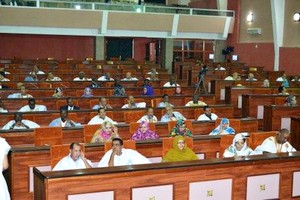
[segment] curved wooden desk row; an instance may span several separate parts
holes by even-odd
[[[138,121],[140,118],[146,114],[146,108],[129,109],[113,108],[115,109],[110,109],[106,111],[107,116],[111,118],[118,123],[123,122],[127,123],[134,122]],[[31,112],[23,113],[23,118],[33,121],[37,123],[41,126],[48,126],[50,122],[54,119],[59,117],[59,109],[45,112]],[[69,117],[73,120],[82,124],[86,124],[96,115],[98,111],[89,109],[87,110],[81,109],[83,110],[73,111],[69,111]],[[199,115],[203,113],[203,107],[174,107],[173,110],[180,112],[188,119],[198,119]],[[228,105],[211,105],[213,110],[219,117],[223,117],[232,118],[233,114],[233,110],[232,106]],[[9,121],[13,119],[14,113],[0,113],[0,125],[1,127]],[[160,120],[165,113],[165,108],[159,108],[155,107],[154,112],[155,116]]]
[[[273,154],[237,159],[217,159],[172,163],[166,163],[126,166],[110,168],[98,168],[57,172],[43,172],[36,168],[33,169],[34,177],[34,200],[59,199],[75,199],[80,197],[86,200],[94,198],[101,199],[135,200],[146,199],[184,200],[193,199],[204,199],[208,198],[217,199],[291,199],[300,195],[299,185],[300,175],[300,153],[297,152],[289,154]]]
[[[36,98],[47,97],[51,98],[54,93],[55,89],[41,89],[35,88],[37,89],[30,89],[27,93],[32,95],[32,96]],[[73,97],[81,97],[83,94],[84,88],[62,88],[63,92],[63,95],[66,97],[70,96]],[[114,91],[113,87],[103,87],[101,88],[93,89],[93,95],[96,96],[113,96]],[[155,96],[162,96],[163,94],[167,94],[171,96],[175,96],[175,88],[167,88],[159,87],[155,88],[154,86],[153,90]],[[143,92],[143,87],[136,87],[130,86],[127,88],[125,88],[125,91],[126,95],[142,96]],[[20,90],[10,90],[2,89],[0,95],[1,99],[5,99],[11,94],[16,93],[20,93]],[[195,91],[195,87],[183,87],[181,88],[182,92],[182,95],[186,95],[191,96],[193,95]]]
[[[13,146],[16,145],[33,145],[38,142],[35,142],[35,137],[40,140],[44,140],[44,144],[50,144],[48,136],[51,136],[61,141],[57,144],[68,144],[74,142],[90,142],[92,136],[100,126],[98,125],[87,125],[77,128],[66,128],[62,129],[59,127],[55,129],[54,128],[48,127],[40,128],[32,130],[20,130],[6,131],[8,132],[1,131],[0,136],[6,139],[9,144]],[[188,121],[192,125],[188,125],[192,132],[195,136],[200,135],[208,135],[216,126],[216,122],[205,122],[193,121],[195,122]],[[257,121],[254,119],[234,119],[232,122],[232,126],[239,132],[257,132]],[[166,123],[156,123],[154,127],[156,133],[161,137],[168,137],[169,135],[170,129],[174,127],[174,125],[169,125]],[[136,128],[130,128],[133,123],[130,125],[117,125],[119,135],[124,139],[130,139]],[[35,135],[35,133],[41,133],[42,136]],[[50,131],[54,134],[49,134],[49,131]],[[54,132],[52,130],[56,130],[58,132]],[[43,138],[43,133],[45,135]]]
[[[18,147],[13,147],[9,155],[10,168],[9,169],[10,177],[9,179],[11,191],[11,195],[16,199],[22,198],[23,199],[33,199],[33,194],[30,188],[29,180],[30,178],[30,172],[34,166],[50,166],[50,150],[49,146],[36,146],[38,147],[30,146]],[[220,136],[195,136],[193,142],[193,150],[198,154],[203,154],[204,158],[208,159],[212,158],[216,158],[217,154],[221,149],[220,142]],[[149,158],[156,157],[161,157],[163,149],[162,143],[160,138],[159,140],[145,141],[140,141],[136,142],[136,149],[142,154]],[[86,157],[94,162],[98,162],[104,154],[104,144],[85,144],[85,153]],[[260,134],[264,133],[257,133],[258,137],[262,138]],[[227,171],[231,173],[234,171]]]
[[[123,105],[128,103],[128,96],[122,97],[102,95],[103,96],[96,96],[88,98],[80,97],[73,96],[72,99],[74,104],[82,109],[92,109],[93,105],[99,104],[99,98],[106,97],[107,101],[113,108],[121,108]],[[46,106],[48,110],[58,110],[62,105],[66,105],[66,97],[62,98],[54,98],[50,97],[48,98],[41,93],[38,98],[36,95],[36,104],[41,104]],[[23,106],[28,104],[28,99],[23,98],[21,99],[2,99],[2,101],[5,106],[10,112],[19,110]],[[152,106],[153,107],[157,107],[162,100],[162,95],[148,96],[143,96],[139,95],[134,95],[135,99],[135,102],[145,102],[148,107]],[[187,102],[192,100],[192,95],[169,95],[169,102],[175,106],[184,106]],[[210,105],[215,104],[215,100],[214,95],[207,94],[202,96],[198,99]],[[165,90],[171,92],[174,90]]]

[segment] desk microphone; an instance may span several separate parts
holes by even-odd
[[[59,84],[65,88],[69,88],[67,86],[61,83]]]
[[[28,83],[33,86],[37,89],[40,88],[38,86],[32,83]]]

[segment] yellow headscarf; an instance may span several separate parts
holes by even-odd
[[[196,154],[189,148],[185,145],[183,149],[181,151],[178,147],[178,141],[180,140],[185,141],[185,138],[182,136],[175,136],[173,142],[173,148],[167,152],[167,154],[163,157],[162,162],[172,162],[183,161],[198,160],[198,158]]]

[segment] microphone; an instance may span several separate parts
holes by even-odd
[[[33,86],[37,89],[40,88],[38,86],[32,83],[28,83]]]

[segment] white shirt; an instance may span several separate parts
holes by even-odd
[[[227,77],[223,80],[228,80],[233,81],[234,80],[232,76],[229,76]]]
[[[97,115],[93,117],[88,123],[88,125],[97,124],[101,124],[105,121],[108,121],[112,123],[112,124],[116,124],[118,123],[114,121],[110,118],[106,116],[105,117],[104,119],[100,118],[99,115]]]
[[[135,77],[130,77],[132,78],[126,78],[120,79],[123,81],[137,81],[139,80]]]
[[[98,81],[113,81],[115,80],[112,78],[111,78],[108,80],[106,78],[106,76],[102,76],[98,78]]]
[[[28,120],[22,120],[22,124],[23,123],[29,127],[31,129],[41,127],[38,124],[32,121]],[[15,124],[15,120],[13,120],[9,121],[6,125],[3,126],[2,130],[8,130],[13,126],[11,125]],[[22,126],[14,126],[13,130],[14,129],[26,129],[26,127]]]
[[[61,159],[56,165],[53,169],[52,171],[68,170],[81,169],[85,169],[86,167],[83,160],[82,160],[80,156],[75,162],[70,156],[70,153],[69,155]],[[92,165],[92,164],[90,160],[87,160],[88,163],[91,167]]]
[[[85,78],[81,79],[78,77],[77,77],[72,80],[74,81],[91,81],[91,78]]]
[[[33,109],[30,108],[29,105],[27,105],[23,106],[22,108],[20,108],[18,112],[34,112],[39,111],[37,112],[42,111],[47,111],[47,110],[46,106],[42,105],[35,105],[35,108]]]
[[[294,152],[297,150],[288,142],[286,142],[282,144],[278,144],[276,141],[275,136],[271,136],[271,137],[265,139],[262,144],[256,147],[255,152],[257,154],[262,154],[263,152],[276,153],[283,152],[281,153],[290,152]]]
[[[146,107],[146,103],[144,102],[138,102],[140,103],[135,103],[135,106],[137,106],[132,108],[145,108]],[[130,104],[126,104],[121,107],[123,108],[130,108],[129,105]]]
[[[53,77],[52,79],[47,78],[46,81],[61,81],[61,78],[57,77]]]
[[[146,164],[151,163],[148,159],[135,150],[122,148],[122,153],[120,156],[116,155],[114,157],[114,166],[132,165],[139,164]],[[108,163],[112,153],[112,149],[108,151],[107,151],[100,161],[98,165],[98,167],[108,167]]]
[[[177,82],[176,85],[174,84],[171,85],[170,82],[168,82],[164,84],[163,87],[180,87],[180,86]]]
[[[200,115],[197,120],[198,121],[204,121],[211,120],[215,120],[219,117],[216,115],[217,114],[211,113],[211,119],[204,114]]]
[[[156,123],[158,121],[156,116],[153,115],[152,120],[153,121],[150,121],[149,116],[148,115],[144,115],[144,116],[140,118],[137,122],[139,123],[143,121],[148,122],[150,122]]]
[[[255,78],[251,79],[251,80],[247,78],[246,81],[257,81],[257,79]]]
[[[221,67],[219,68],[215,68],[215,70],[222,70],[222,71],[227,69],[223,68],[225,67]]]
[[[0,113],[7,113],[8,111],[8,110],[1,108],[0,109]]]
[[[15,93],[8,95],[7,99],[8,98],[33,98],[33,96],[29,94],[23,95],[20,93]]]
[[[1,170],[0,179],[0,199],[3,200],[9,200],[10,198],[10,196],[7,185]],[[8,153],[11,147],[9,145],[6,141],[5,139],[0,137],[0,147],[1,145],[0,152],[0,165],[2,170],[4,155],[5,157]]]

